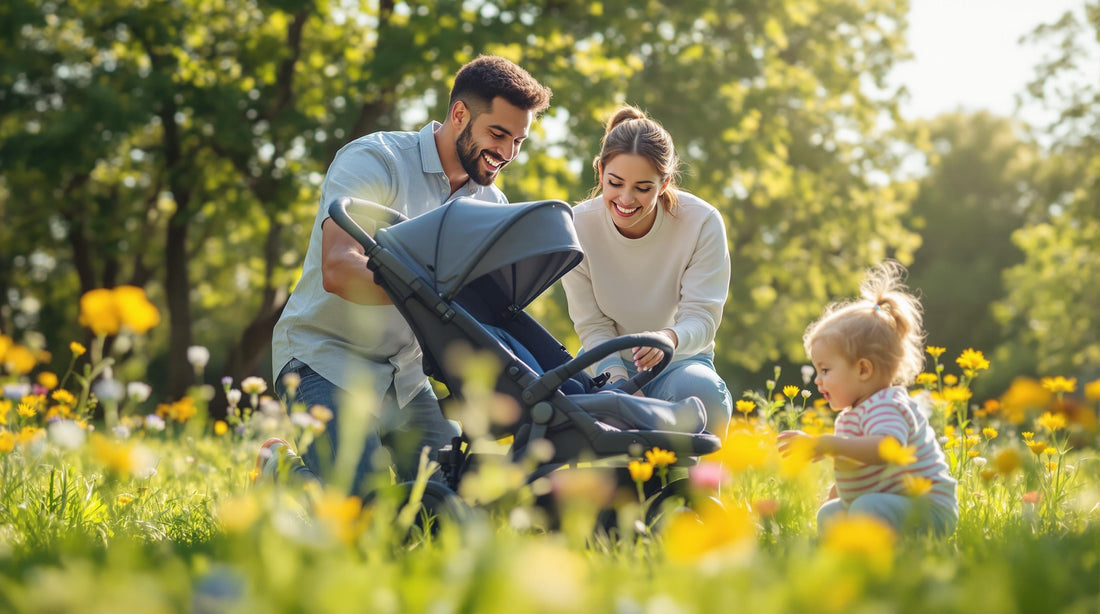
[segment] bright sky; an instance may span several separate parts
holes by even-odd
[[[971,111],[982,109],[1006,116],[1014,115],[1016,94],[1023,92],[1043,54],[1042,48],[1030,43],[1019,45],[1019,39],[1041,23],[1052,23],[1069,9],[1081,15],[1085,0],[911,0],[909,32],[908,39],[915,59],[895,68],[894,83],[908,85],[911,100],[902,106],[902,115],[909,119],[926,118],[961,108]],[[1035,119],[1025,112],[1023,119]]]

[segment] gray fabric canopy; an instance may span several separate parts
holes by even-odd
[[[377,230],[376,240],[432,285],[444,299],[450,300],[467,285],[485,276],[499,289],[511,308],[522,309],[582,260],[583,254],[573,224],[573,212],[566,203],[552,200],[509,204],[499,204],[464,198],[459,198],[430,212],[388,228]]]

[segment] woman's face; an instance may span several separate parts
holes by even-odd
[[[668,179],[663,179],[649,160],[642,155],[624,153],[611,158],[601,169],[601,188],[605,204],[618,231],[627,238],[638,238],[644,236],[652,227],[656,218],[656,209],[658,205],[658,197],[668,187]]]

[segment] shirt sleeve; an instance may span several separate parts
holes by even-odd
[[[866,436],[891,436],[904,446],[908,442],[910,429],[905,419],[897,407],[890,403],[883,403],[871,407],[866,410],[862,418],[862,430]]]
[[[615,323],[599,309],[596,301],[587,260],[583,261],[563,277],[562,282],[567,298],[568,312],[584,349],[588,351],[602,343],[618,336]],[[598,362],[596,373],[607,371],[613,375],[629,376],[625,364],[617,352]]]
[[[679,304],[672,327],[678,338],[676,354],[680,356],[689,356],[699,353],[713,341],[720,323],[729,288],[731,267],[724,223],[719,212],[715,208],[702,225],[695,249],[682,278]]]
[[[327,218],[327,209],[329,204],[338,198],[346,196],[369,201],[393,208],[396,200],[396,170],[392,159],[383,152],[367,146],[358,145],[344,149],[338,154],[330,166],[322,186],[322,215]],[[371,220],[353,211],[348,212],[363,228],[373,235],[374,224]],[[402,205],[396,209],[404,214],[409,214]]]

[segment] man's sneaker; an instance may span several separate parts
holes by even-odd
[[[298,465],[304,466],[304,462],[292,449],[289,443],[284,439],[273,437],[264,442],[258,453],[255,467],[252,473],[253,484],[267,483],[274,484],[281,472],[284,477],[290,472],[295,470]]]

